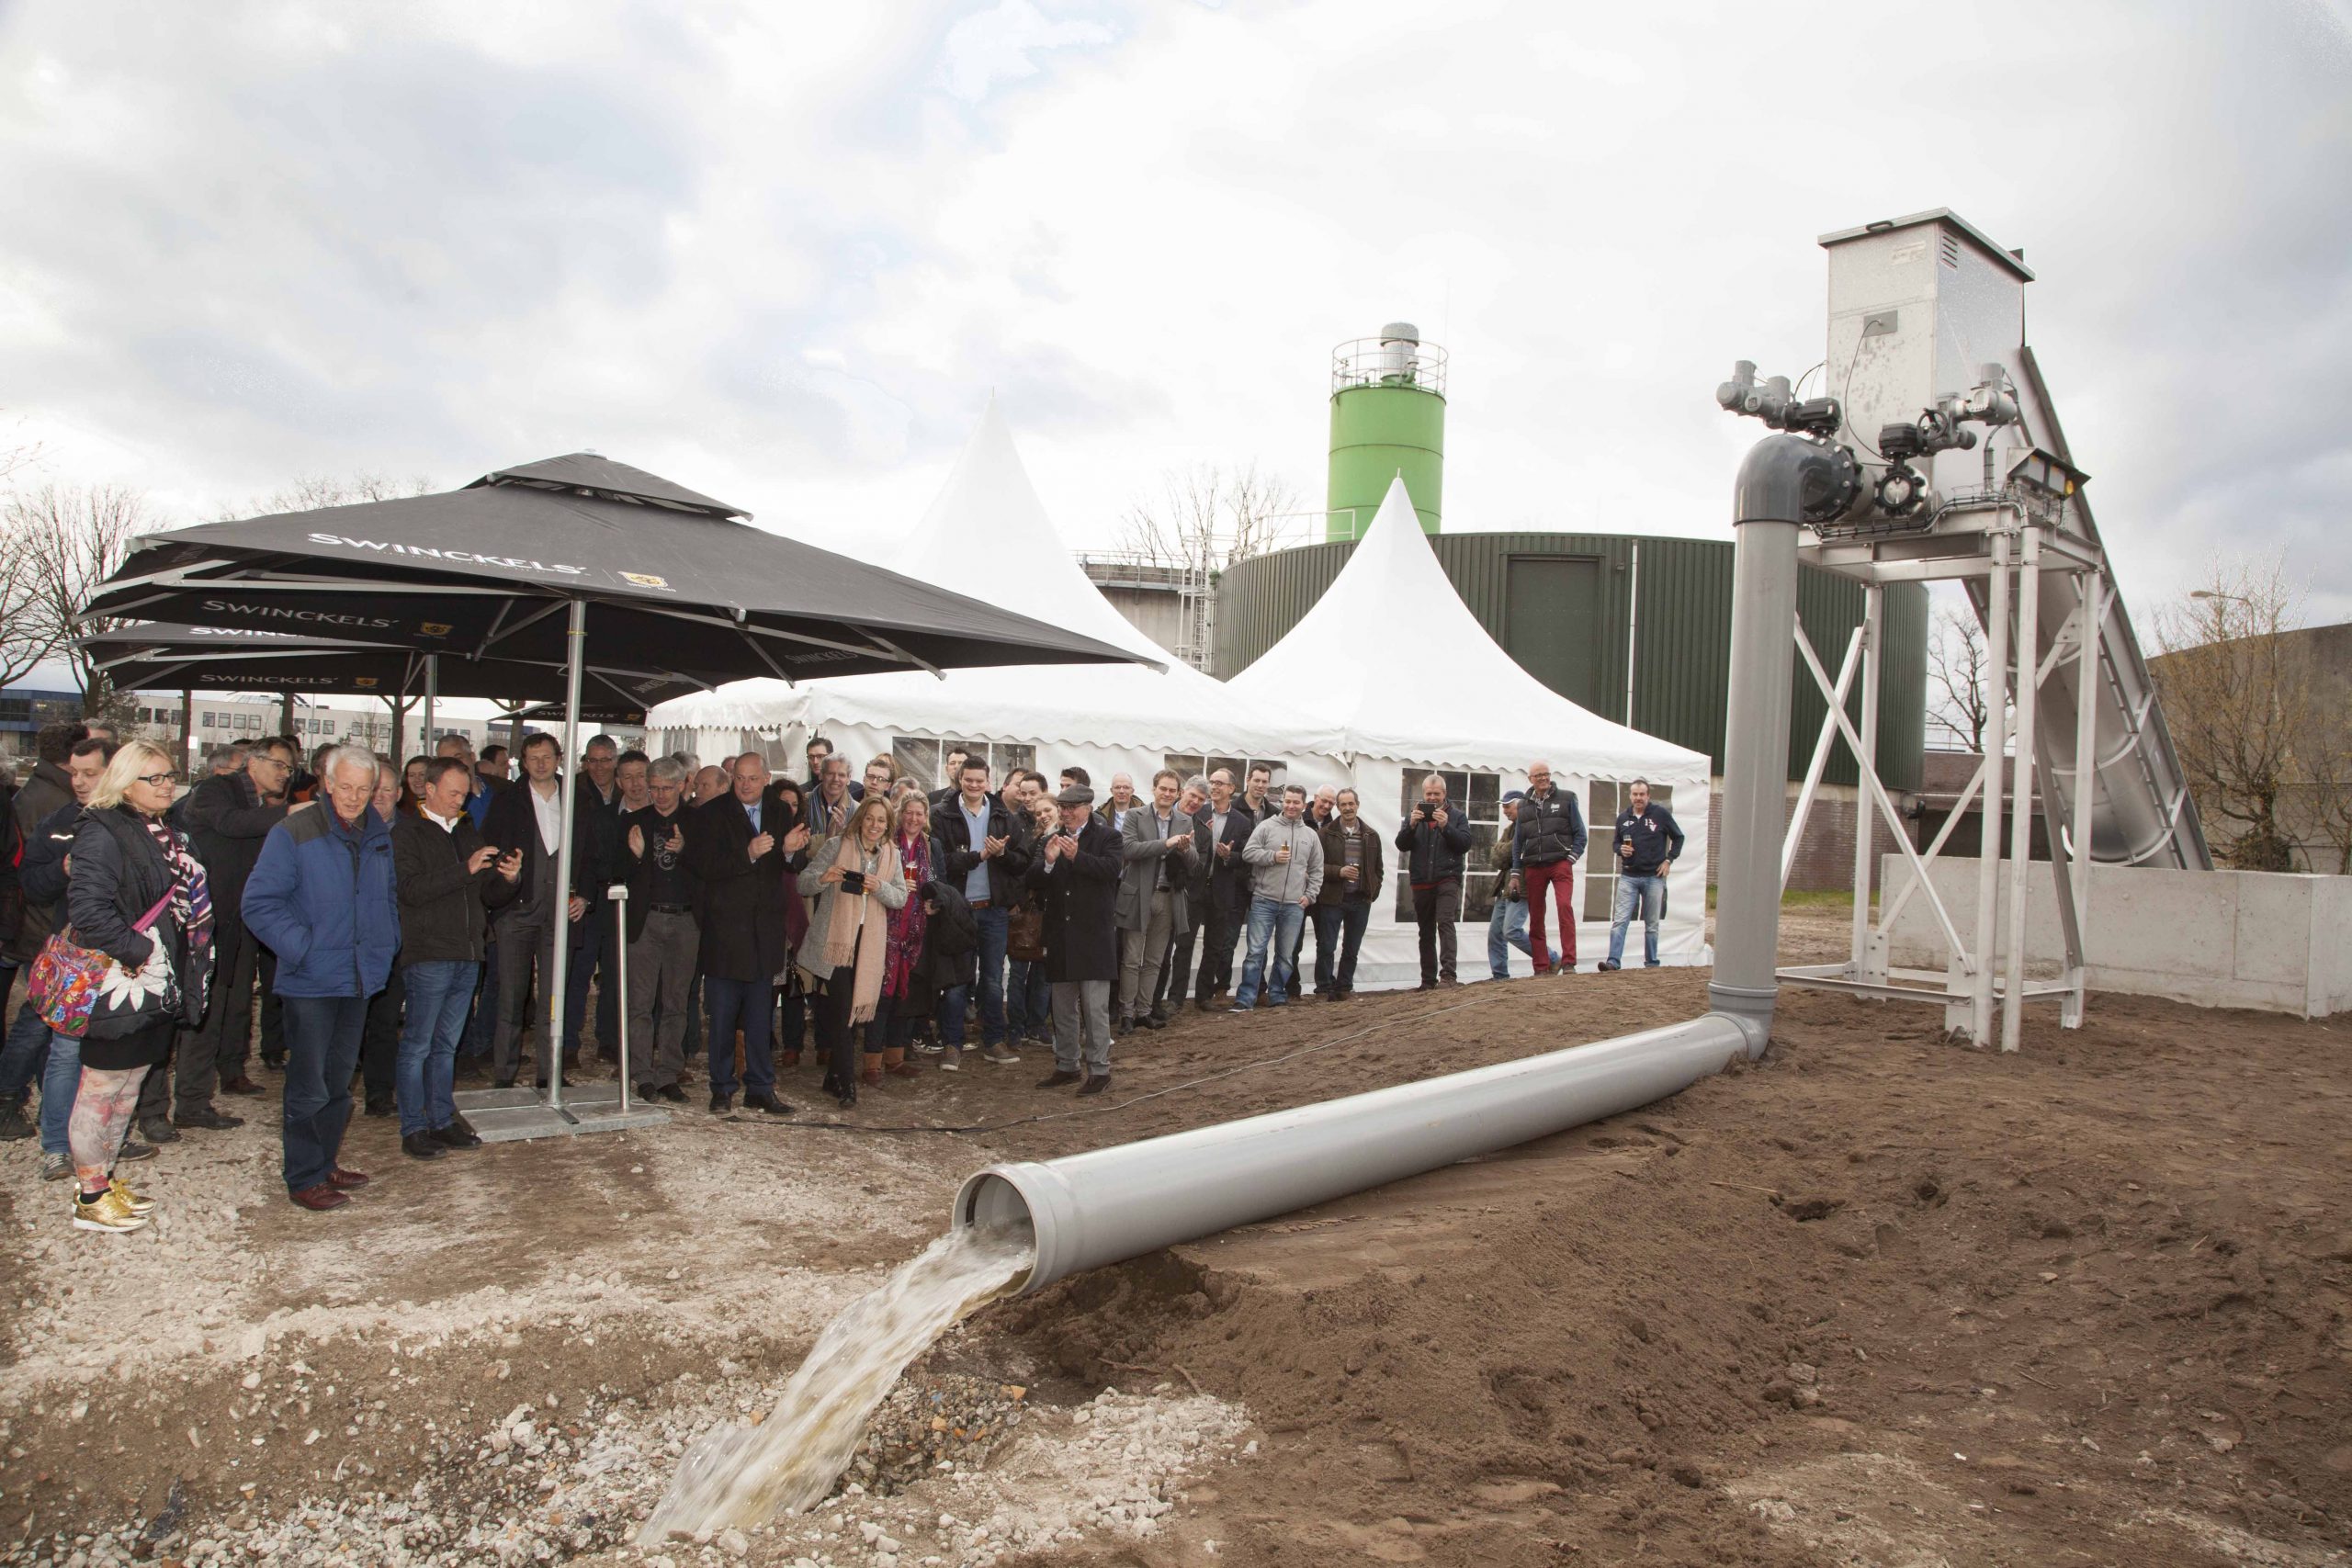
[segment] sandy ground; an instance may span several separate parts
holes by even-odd
[[[346,1159],[379,1179],[345,1211],[312,1216],[282,1201],[271,1126],[188,1137],[134,1172],[165,1206],[153,1232],[121,1239],[73,1234],[27,1142],[0,1148],[0,1562],[112,1562],[179,1489],[157,1562],[1270,1562],[1952,1564],[2352,1562],[2352,1133],[2345,1025],[2102,997],[2079,1032],[2037,1013],[2015,1057],[1948,1046],[1930,1011],[1791,991],[1768,1059],[1633,1115],[1099,1272],[985,1311],[917,1365],[877,1424],[867,1485],[772,1529],[639,1550],[623,1544],[699,1431],[762,1412],[830,1314],[937,1234],[956,1182],[991,1158],[1046,1156],[1569,1044],[1700,1011],[1704,972],[1665,971],[1487,985],[1239,1019],[1196,1015],[1121,1047],[1116,1093],[1088,1104],[1032,1090],[1041,1061],[890,1085],[851,1116],[711,1119],[692,1101],[666,1129],[408,1162],[384,1121],[357,1122]],[[1810,957],[1843,930],[1836,911],[1791,914],[1783,951]]]

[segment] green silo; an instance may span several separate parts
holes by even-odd
[[[1393,480],[1401,473],[1425,533],[1437,535],[1441,519],[1446,353],[1441,346],[1422,343],[1413,323],[1393,322],[1374,339],[1341,343],[1334,351],[1326,540],[1352,541],[1369,525]]]

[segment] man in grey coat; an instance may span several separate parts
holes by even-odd
[[[1163,1004],[1153,1002],[1162,964],[1173,941],[1190,928],[1188,888],[1195,852],[1193,818],[1176,808],[1181,787],[1177,773],[1164,768],[1154,776],[1150,803],[1128,807],[1121,829],[1123,873],[1114,916],[1121,946],[1116,1033],[1133,1032],[1137,1008],[1149,1004],[1148,1026],[1163,1028],[1169,1018]]]

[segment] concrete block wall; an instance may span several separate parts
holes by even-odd
[[[2232,871],[2197,872],[2094,864],[2086,950],[2088,985],[2095,990],[2156,996],[2212,1007],[2240,1007],[2319,1018],[2352,1010],[2352,878]],[[2053,974],[2064,959],[2052,868],[2036,862],[2030,868],[2026,936],[2028,964],[2040,974]],[[1913,894],[1889,935],[1889,961],[1900,967],[1943,969],[1949,957],[1942,931],[1923,894]],[[1963,942],[1974,948],[1975,859],[1939,859],[1931,869],[1932,882]],[[1898,854],[1882,859],[1883,887],[1898,890],[1910,874]],[[2006,944],[2010,864],[2002,864],[1998,936]]]

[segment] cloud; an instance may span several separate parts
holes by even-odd
[[[1710,393],[1736,356],[1794,375],[1822,356],[1820,231],[1943,204],[2030,254],[2030,327],[2132,602],[2177,592],[2213,549],[2284,549],[2304,569],[2315,616],[2352,615],[2352,554],[2337,544],[2351,445],[2336,345],[2352,340],[2352,96],[2340,8],[1995,3],[1972,14],[1864,5],[1649,9],[1350,0],[778,8],[586,4],[564,7],[285,7],[255,2],[185,13],[103,5],[14,8],[0,26],[0,175],[19,220],[0,243],[0,327],[12,349],[3,410],[47,442],[45,478],[136,481],[192,517],[311,471],[424,472],[453,485],[497,465],[589,445],[753,507],[763,524],[876,550],[917,517],[991,389],[1003,398],[1048,503],[1073,539],[1095,542],[1172,465],[1254,459],[1320,496],[1330,345],[1406,318],[1452,350],[1446,525],[1722,535],[1727,476],[1755,431],[1717,412]]]

